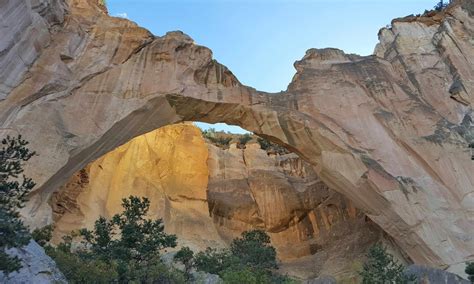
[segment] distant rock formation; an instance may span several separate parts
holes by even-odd
[[[340,193],[382,228],[414,262],[459,272],[462,264],[474,256],[474,165],[467,145],[473,142],[474,46],[474,6],[470,0],[457,0],[441,12],[393,20],[391,28],[381,29],[375,55],[363,57],[345,54],[338,49],[311,49],[295,66],[297,72],[287,90],[276,94],[263,93],[241,84],[227,68],[214,60],[209,49],[195,44],[191,38],[180,32],[171,32],[159,38],[126,19],[110,17],[97,0],[20,0],[0,2],[1,35],[0,46],[0,121],[1,135],[22,133],[38,154],[28,165],[26,172],[38,185],[23,213],[31,225],[40,226],[53,221],[53,212],[48,203],[52,194],[75,173],[96,159],[138,136],[163,126],[183,121],[223,122],[235,124],[284,146],[306,161],[325,185]],[[272,229],[280,229],[286,221],[278,212],[277,219],[265,218],[260,222]]]

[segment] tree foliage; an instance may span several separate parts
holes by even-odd
[[[233,264],[237,262],[231,254],[229,250],[220,250],[208,247],[205,251],[197,253],[194,260],[194,264],[197,270],[202,271],[213,274],[219,274]]]
[[[60,269],[71,282],[88,283],[87,277],[99,273],[107,274],[105,282],[112,282],[127,283],[131,282],[150,283],[165,283],[174,279],[183,279],[182,274],[166,266],[159,257],[164,249],[176,246],[176,236],[165,233],[161,219],[153,220],[146,218],[150,204],[149,199],[131,196],[122,200],[123,212],[115,215],[109,220],[103,217],[96,220],[93,230],[82,229],[75,235],[66,236],[63,242],[56,248],[49,248],[48,252],[57,262]],[[72,250],[73,242],[77,237],[82,238],[82,246],[76,250]],[[77,262],[76,266],[70,263]],[[91,262],[96,264],[91,266]]]
[[[379,244],[376,244],[369,249],[367,256],[367,260],[363,266],[363,270],[359,272],[362,277],[362,284],[391,284],[395,283],[398,284],[413,283],[417,278],[413,276],[408,276],[404,273],[405,267],[397,262],[392,255],[387,252],[385,247]]]
[[[239,138],[239,143],[241,146],[245,146],[247,143],[253,139],[252,135],[248,134],[250,133],[246,133],[242,135]]]
[[[265,271],[272,269],[278,268],[276,258],[276,253],[275,248],[271,245],[269,236],[263,230],[253,230],[249,231],[243,232],[241,237],[234,239],[230,246],[231,254],[239,260],[242,265],[253,269]]]
[[[194,263],[194,252],[188,247],[182,247],[174,256],[174,260],[180,262],[184,265],[185,269],[186,280],[190,280],[191,278],[191,271],[193,267]]]
[[[466,265],[465,272],[468,276],[468,279],[472,282],[470,283],[474,283],[474,262],[468,262]]]
[[[0,269],[7,274],[20,269],[21,265],[20,261],[18,257],[12,257],[5,253],[5,249],[16,247],[21,247],[28,244],[31,237],[26,226],[22,223],[18,210],[23,207],[27,195],[35,185],[33,181],[23,175],[24,169],[24,163],[30,159],[36,153],[29,150],[27,146],[28,142],[19,135],[16,139],[8,136],[1,141],[0,158]]]
[[[197,253],[192,260],[193,265],[198,271],[202,271],[213,274],[217,274],[223,279],[224,283],[295,283],[290,278],[276,274],[275,271],[278,267],[276,257],[276,251],[271,245],[270,238],[264,231],[258,230],[253,230],[242,233],[242,236],[233,240],[229,249],[223,249],[219,250],[208,247],[205,251]],[[189,251],[185,255],[190,256]]]
[[[35,229],[31,234],[32,237],[39,245],[44,246],[51,240],[53,231],[54,231],[54,226],[52,225],[47,225],[46,227],[40,228]]]
[[[267,151],[267,153],[272,153],[279,154],[281,155],[290,153],[287,149],[281,146],[266,139],[259,137],[256,139],[260,146],[260,148]]]

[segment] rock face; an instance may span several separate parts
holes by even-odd
[[[323,184],[310,165],[294,154],[270,155],[256,143],[246,145],[246,149],[238,149],[235,144],[224,150],[203,139],[199,128],[189,124],[180,124],[164,127],[136,138],[101,157],[78,172],[51,197],[50,203],[55,221],[54,241],[58,243],[63,235],[84,227],[91,227],[99,216],[110,217],[114,214],[122,211],[121,199],[130,195],[145,196],[151,200],[150,217],[163,219],[167,232],[178,235],[179,244],[189,246],[196,250],[203,250],[207,247],[223,247],[246,230],[260,228],[268,232],[283,264],[282,271],[303,278],[308,278],[325,273],[335,275],[339,278],[350,278],[356,275],[354,263],[360,262],[368,246],[381,238],[382,232],[376,225],[366,219],[365,215],[349,201]]]
[[[34,241],[31,241],[28,245],[20,249],[14,248],[7,251],[12,256],[16,256],[20,258],[23,267],[17,272],[10,273],[7,278],[1,271],[0,274],[0,283],[7,283],[17,284],[22,283],[36,283],[40,284],[59,283],[67,283],[66,279],[56,266],[55,262],[45,253],[43,248]]]
[[[390,29],[380,30],[380,42],[373,56],[362,57],[346,54],[336,49],[308,50],[303,59],[295,63],[296,75],[286,91],[276,94],[263,93],[241,84],[229,70],[212,59],[212,51],[194,43],[191,38],[177,31],[158,38],[128,20],[109,17],[97,0],[12,0],[0,2],[2,17],[0,62],[2,75],[0,114],[1,135],[22,133],[39,155],[32,160],[25,172],[39,184],[23,213],[31,224],[38,226],[52,221],[52,211],[47,202],[51,196],[68,178],[91,162],[135,137],[165,125],[183,121],[223,122],[235,124],[285,146],[307,161],[325,184],[342,194],[394,239],[415,263],[452,269],[474,256],[474,165],[467,147],[473,140],[474,26],[472,0],[457,0],[443,12],[395,20]],[[281,220],[275,219],[268,225],[277,228]]]
[[[405,273],[409,275],[415,275],[419,283],[428,284],[470,284],[471,282],[462,278],[455,274],[447,272],[443,270],[431,268],[423,266],[417,265],[411,265],[406,268]]]
[[[50,200],[56,227],[54,241],[59,242],[63,234],[68,234],[73,230],[92,226],[99,216],[110,218],[115,214],[123,211],[120,200],[131,195],[148,197],[151,202],[149,215],[155,218],[163,218],[166,230],[179,236],[181,244],[190,246],[195,249],[204,249],[208,246],[218,247],[224,245],[209,215],[207,199],[208,169],[207,165],[208,149],[199,129],[193,126],[181,124],[160,129],[135,138],[127,144],[121,146],[90,164],[84,169],[75,174],[64,186],[54,194]]]

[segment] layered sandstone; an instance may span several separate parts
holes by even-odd
[[[380,30],[380,42],[373,56],[362,57],[346,54],[336,49],[309,50],[301,61],[295,62],[296,74],[286,91],[276,94],[263,93],[241,84],[229,70],[215,61],[210,50],[196,44],[185,34],[175,31],[159,38],[127,20],[109,17],[96,0],[20,0],[0,2],[2,44],[0,50],[1,84],[0,120],[2,135],[22,133],[39,155],[31,160],[26,172],[38,185],[24,213],[30,224],[41,225],[52,221],[52,211],[47,202],[51,196],[68,178],[91,162],[135,137],[165,125],[183,121],[225,122],[238,125],[287,147],[307,161],[325,184],[344,195],[396,240],[397,244],[417,263],[454,269],[474,256],[474,166],[468,147],[473,138],[474,47],[473,43],[474,25],[472,0],[458,0],[442,13],[396,20],[389,29]]]
[[[302,278],[314,277],[324,273],[343,278],[351,278],[357,273],[354,264],[360,261],[368,246],[382,237],[382,231],[370,221],[346,199],[323,184],[310,165],[294,154],[276,155],[267,153],[256,143],[249,144],[242,150],[231,144],[229,149],[222,149],[203,139],[199,128],[189,124],[179,124],[164,127],[136,138],[101,157],[78,172],[54,194],[49,202],[52,208],[55,222],[54,242],[60,242],[62,235],[84,227],[91,228],[99,216],[109,217],[122,211],[121,199],[131,195],[148,197],[151,202],[149,217],[163,219],[166,231],[178,236],[179,244],[189,246],[196,250],[203,250],[207,247],[223,247],[246,230],[258,228],[268,232],[283,264],[283,271]]]

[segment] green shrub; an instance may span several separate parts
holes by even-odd
[[[23,207],[27,195],[35,185],[33,181],[23,175],[24,167],[24,163],[30,159],[35,153],[30,151],[27,147],[28,142],[23,140],[21,136],[14,138],[8,136],[1,141],[0,158],[0,270],[8,275],[11,272],[19,270],[22,266],[19,258],[9,256],[4,250],[15,247],[22,247],[28,244],[31,238],[29,231],[20,218],[18,210]]]
[[[261,149],[268,151],[266,152],[268,153],[272,152],[281,155],[290,153],[286,148],[275,143],[273,143],[266,139],[260,137],[256,139],[259,144]]]
[[[229,146],[229,144],[232,140],[232,137],[224,137],[222,132],[218,133],[214,128],[210,128],[207,130],[202,131],[202,134],[204,138],[208,140],[215,145],[221,148],[225,148]]]
[[[474,262],[468,262],[466,265],[465,272],[468,276],[468,279],[472,282],[470,283],[474,283]]]
[[[261,149],[266,150],[270,149],[270,148],[272,145],[272,143],[266,139],[260,137],[256,139],[259,144]]]
[[[239,137],[239,144],[243,146],[247,144],[247,143],[253,139],[251,135],[247,133]]]
[[[215,144],[217,144],[219,146],[229,146],[229,145],[232,140],[232,138],[230,137],[218,137],[216,138],[212,138],[211,141],[212,142]]]
[[[392,255],[387,252],[385,247],[379,244],[376,244],[370,248],[367,256],[367,261],[364,263],[363,268],[359,273],[362,277],[362,284],[385,283],[395,283],[399,284],[412,283],[417,280],[415,276],[408,276],[404,274],[405,267],[397,262]]]
[[[39,245],[44,246],[51,240],[54,227],[53,225],[47,225],[46,227],[40,228],[35,229],[31,234],[32,237]]]
[[[185,272],[186,278],[188,281],[191,277],[191,270],[194,264],[194,252],[188,247],[182,247],[174,256],[174,260],[177,261],[181,262],[185,267]]]
[[[146,219],[145,217],[149,209],[150,201],[146,198],[140,199],[139,197],[131,196],[127,199],[122,199],[122,206],[125,210],[120,214],[114,215],[111,220],[100,217],[95,223],[94,230],[81,229],[80,234],[84,239],[86,245],[90,250],[92,254],[100,258],[107,260],[129,261],[133,260],[140,261],[146,261],[155,257],[163,249],[176,246],[176,236],[164,233],[164,226],[161,219],[155,220]]]
[[[51,247],[50,245],[45,248],[47,254],[56,262],[57,266],[70,283],[111,283],[117,279],[118,279],[118,274],[116,268],[116,263],[108,263],[102,260],[90,259],[82,259],[79,255],[66,250]]]
[[[197,253],[194,260],[194,264],[197,270],[202,271],[213,274],[218,274],[223,271],[236,262],[231,256],[230,251],[226,250],[219,250],[208,247],[204,252]]]
[[[273,272],[277,269],[276,251],[271,245],[270,238],[264,231],[258,230],[253,230],[242,233],[241,237],[233,240],[229,249],[224,249],[220,250],[208,248],[203,252],[197,253],[194,258],[194,267],[199,271],[220,275],[225,283],[298,283],[288,277],[279,275]]]
[[[150,204],[148,199],[131,196],[122,200],[123,212],[115,215],[110,220],[100,217],[95,223],[93,230],[81,229],[78,234],[66,236],[61,244],[56,248],[48,247],[47,252],[54,259],[69,281],[75,283],[184,283],[184,275],[175,269],[167,267],[161,260],[160,255],[163,249],[176,246],[176,236],[166,234],[161,219],[153,220],[145,218],[148,212]],[[82,237],[82,246],[75,250],[71,250],[73,240],[78,237]],[[94,277],[98,277],[96,281]]]
[[[240,283],[252,284],[267,283],[269,282],[265,274],[259,277],[254,271],[252,271],[248,268],[244,268],[240,270],[234,270],[230,269],[226,270],[221,273],[221,277],[224,283],[233,284],[242,284]],[[264,278],[268,281],[262,281],[263,279],[258,279],[260,278]]]

